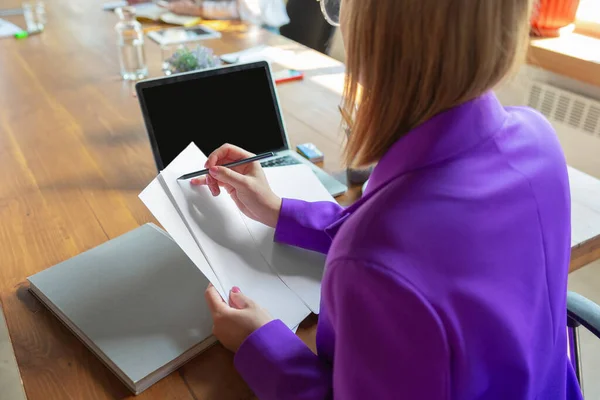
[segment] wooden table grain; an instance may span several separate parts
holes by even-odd
[[[576,169],[569,167],[569,177],[571,189],[571,220],[572,228],[570,273],[596,260],[600,259],[600,180],[599,180]]]
[[[80,0],[46,0],[48,23],[45,33],[21,41],[0,39],[0,293],[12,341],[28,399],[119,399],[133,397],[114,375],[55,318],[30,295],[24,282],[26,277],[155,219],[136,196],[157,174],[137,100],[133,95],[132,85],[120,79],[114,26],[118,19],[112,14],[101,10],[102,1]],[[294,67],[305,72],[306,80],[280,86],[278,91],[292,145],[308,141],[315,143],[326,155],[324,167],[331,172],[342,171],[339,155],[343,140],[337,108],[343,76],[343,66],[330,58],[260,29],[239,24],[219,23],[224,38],[203,43],[219,53],[226,53],[261,44],[267,44],[295,51]],[[234,370],[231,353],[217,345],[141,394],[138,399],[246,399],[254,396]],[[161,56],[159,46],[148,40],[145,48],[151,76],[160,76]],[[304,322],[298,333],[311,348],[315,348],[315,317]],[[351,203],[361,192],[354,188],[341,202]],[[20,1],[2,0],[2,8],[19,7]],[[23,25],[22,17],[9,17],[10,21]]]
[[[130,84],[120,79],[114,33],[115,15],[101,10],[101,1],[83,0],[47,0],[48,25],[45,32],[22,41],[0,39],[0,222],[0,288],[1,300],[28,398],[32,400],[75,399],[119,399],[134,398],[109,370],[28,292],[25,278],[155,219],[136,196],[157,175],[138,104]],[[218,53],[226,53],[261,44],[267,44],[294,51],[296,55],[287,66],[305,71],[306,80],[279,86],[278,91],[292,145],[309,141],[315,143],[326,155],[324,168],[333,173],[341,172],[340,153],[343,142],[338,111],[343,80],[343,66],[330,58],[260,29],[237,24],[219,23],[223,39],[204,42]],[[234,370],[231,353],[217,345],[142,393],[137,399],[248,399],[254,396]],[[589,190],[592,181],[581,179],[582,195],[573,194],[574,204],[582,204],[580,219],[589,224],[584,230],[574,226],[574,262],[578,265],[600,256],[600,233],[592,217],[600,218],[597,205],[600,189]],[[160,76],[161,57],[158,45],[148,40],[146,50],[151,76]],[[311,317],[300,327],[299,336],[315,351],[315,318]],[[342,204],[350,204],[360,195],[360,189],[354,188],[339,199]],[[3,0],[2,7],[18,7],[20,0]],[[11,22],[22,23],[19,17],[10,17]]]

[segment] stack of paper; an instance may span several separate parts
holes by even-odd
[[[2,19],[0,19],[0,38],[7,37],[12,37],[17,33],[21,32],[22,30],[21,28],[10,22]]]
[[[140,194],[140,198],[181,248],[216,288],[223,298],[227,299],[231,287],[236,286],[270,312],[273,317],[280,319],[291,328],[296,327],[311,311],[318,313],[320,298],[320,285],[325,259],[323,255],[273,242],[274,230],[248,218],[240,212],[231,198],[226,193],[214,198],[206,186],[191,186],[189,181],[177,181],[178,177],[186,173],[202,169],[207,157],[192,143]],[[301,165],[290,166],[264,169],[268,180],[275,193],[282,197],[303,199],[309,201],[335,201],[308,167]]]
[[[339,72],[341,64],[337,61],[320,53],[300,47],[293,47],[287,46],[279,47],[260,45],[237,52],[221,55],[222,60],[228,63],[247,63],[259,61],[267,61],[272,64],[277,64],[284,68],[297,70],[308,71],[318,68],[319,70],[331,68],[336,72]]]

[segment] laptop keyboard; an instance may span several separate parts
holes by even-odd
[[[299,164],[301,163],[293,157],[288,155],[289,156],[284,156],[272,159],[267,161],[261,162],[261,166],[264,167],[268,167],[283,166]]]

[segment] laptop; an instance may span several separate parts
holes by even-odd
[[[299,164],[307,164],[334,197],[345,192],[348,187],[292,150],[286,132],[269,64],[265,61],[256,62],[176,75],[143,81],[136,84],[136,90],[158,170],[162,170],[193,141],[207,155],[226,143],[233,144],[256,154],[273,151],[276,155],[261,162],[262,167],[269,167]]]

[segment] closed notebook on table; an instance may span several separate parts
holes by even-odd
[[[214,343],[211,317],[203,295],[209,282],[173,240],[164,231],[152,224],[147,224],[28,278],[31,292],[37,297],[95,354],[112,370],[129,389],[138,394]]]
[[[182,173],[201,169],[206,158],[195,145],[191,144],[139,196],[171,235],[150,223],[30,277],[30,290],[135,393],[140,393],[216,341],[212,336],[212,319],[203,295],[210,280],[226,299],[231,287],[239,286],[275,318],[280,319],[294,332],[311,311],[318,313],[320,298],[320,287],[325,257],[321,254],[291,247],[274,241],[274,230],[243,215],[229,196],[212,197],[206,187],[196,187],[177,179]],[[266,169],[265,173],[272,188],[278,196],[311,201],[334,201],[309,167],[299,165]]]

